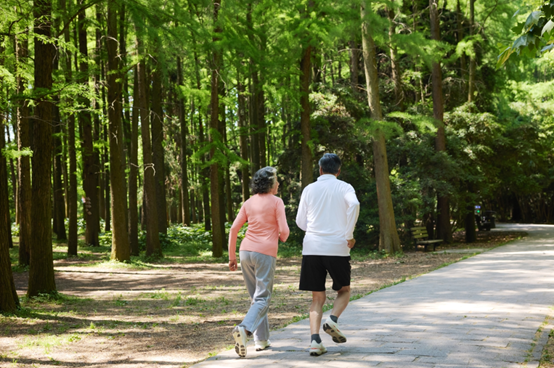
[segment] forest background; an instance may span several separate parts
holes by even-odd
[[[432,236],[450,242],[454,230],[465,229],[467,242],[475,238],[474,205],[497,212],[498,220],[551,223],[554,215],[553,134],[553,53],[536,56],[552,32],[553,1],[464,1],[228,0],[89,0],[3,0],[0,24],[0,117],[2,121],[0,175],[0,250],[12,242],[12,234],[19,237],[19,267],[30,266],[28,296],[55,292],[51,238],[68,241],[68,256],[77,256],[79,248],[110,244],[112,260],[129,261],[132,256],[163,257],[163,249],[176,241],[209,236],[204,250],[225,263],[226,228],[249,195],[250,178],[255,171],[267,165],[278,167],[280,186],[292,233],[285,247],[299,247],[302,235],[293,222],[302,188],[317,178],[317,161],[324,152],[336,152],[343,160],[341,178],[354,186],[362,206],[355,236],[359,248],[368,252],[375,249],[391,254],[410,248],[410,228],[421,223]],[[12,310],[18,302],[11,278],[11,264],[3,249],[0,258],[0,285],[3,291],[0,310]],[[542,14],[529,13],[542,5]]]

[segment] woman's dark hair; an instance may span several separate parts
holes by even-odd
[[[337,174],[339,171],[341,167],[341,161],[338,155],[337,155],[333,153],[325,153],[321,159],[319,161],[319,165],[323,173],[330,174]]]
[[[272,167],[264,167],[256,172],[253,176],[251,183],[251,187],[254,194],[263,194],[267,193],[272,189],[275,184],[277,180],[277,170]]]

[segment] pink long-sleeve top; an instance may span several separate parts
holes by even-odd
[[[278,244],[279,239],[284,243],[287,239],[290,232],[286,220],[285,208],[282,199],[269,193],[254,195],[243,204],[230,230],[229,239],[229,260],[236,260],[236,245],[238,232],[243,225],[248,221],[248,227],[245,237],[242,241],[240,246],[240,250],[245,251],[251,251],[275,257],[277,256]]]

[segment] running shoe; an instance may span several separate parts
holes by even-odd
[[[312,340],[310,348],[310,356],[319,356],[327,352],[327,350],[323,345],[322,343],[318,343],[314,340]]]
[[[247,333],[243,326],[236,326],[233,330],[233,337],[235,341],[235,350],[238,356],[242,358],[246,357],[247,351],[246,344],[247,346]]]
[[[325,322],[323,326],[323,330],[332,337],[333,342],[338,343],[344,343],[347,341],[346,337],[340,330],[338,326],[338,323],[334,322],[329,316]]]
[[[266,349],[270,347],[271,345],[271,344],[270,340],[257,340],[259,341],[255,341],[255,345],[256,351],[261,351]]]

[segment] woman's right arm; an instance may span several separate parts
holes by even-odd
[[[282,242],[286,242],[287,239],[290,233],[290,231],[286,220],[286,216],[285,209],[283,201],[279,197],[279,200],[277,204],[276,212],[276,216],[279,229],[279,237]]]
[[[247,219],[244,203],[240,210],[231,227],[229,235],[228,252],[230,261],[236,261],[236,247],[238,232],[242,227],[246,223]]]

